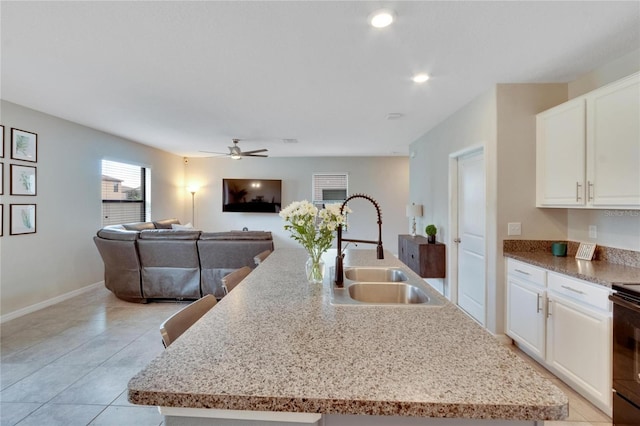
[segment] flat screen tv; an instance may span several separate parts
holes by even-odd
[[[239,179],[223,178],[222,199],[223,212],[264,213],[279,213],[281,209],[281,180],[265,179]]]

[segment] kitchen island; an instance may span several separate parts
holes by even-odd
[[[306,253],[301,249],[277,249],[237,287],[165,351],[129,382],[129,401],[135,404],[159,406],[167,426],[191,424],[233,424],[226,421],[216,422],[219,418],[272,420],[276,423],[247,423],[239,419],[237,424],[342,424],[535,425],[536,421],[562,419],[568,415],[567,396],[442,296],[425,286],[430,297],[441,299],[442,306],[400,305],[335,305],[331,303],[331,286],[327,277],[323,285],[308,284],[304,271]],[[376,260],[374,250],[348,250],[344,266],[400,266],[411,281],[423,281],[390,253],[385,251],[385,260]],[[326,254],[327,266],[332,264],[335,250]]]

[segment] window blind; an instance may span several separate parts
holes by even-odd
[[[101,192],[102,206],[102,226],[124,223],[146,221],[150,219],[150,211],[147,200],[148,180],[149,169],[139,166],[107,160],[102,160]]]
[[[317,174],[313,174],[312,196],[314,204],[320,208],[325,204],[338,203],[342,202],[348,197],[348,174],[344,173],[319,173]]]

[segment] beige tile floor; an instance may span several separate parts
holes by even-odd
[[[106,289],[101,288],[0,325],[0,426],[19,425],[65,425],[160,426],[162,418],[155,407],[136,406],[128,403],[126,389],[129,379],[163,350],[158,327],[161,322],[187,304],[175,302],[141,305],[124,302],[116,298]],[[533,365],[569,395],[570,415],[564,422],[546,422],[544,426],[611,426],[611,419],[513,346],[515,352]]]

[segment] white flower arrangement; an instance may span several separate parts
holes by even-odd
[[[345,206],[343,212],[340,212],[341,204],[328,204],[320,211],[313,204],[306,200],[302,201],[295,201],[282,210],[279,214],[285,221],[284,229],[291,232],[291,238],[299,242],[307,251],[315,263],[319,262],[321,255],[331,247],[335,232],[338,226],[346,224],[346,214],[351,213],[351,209]]]

